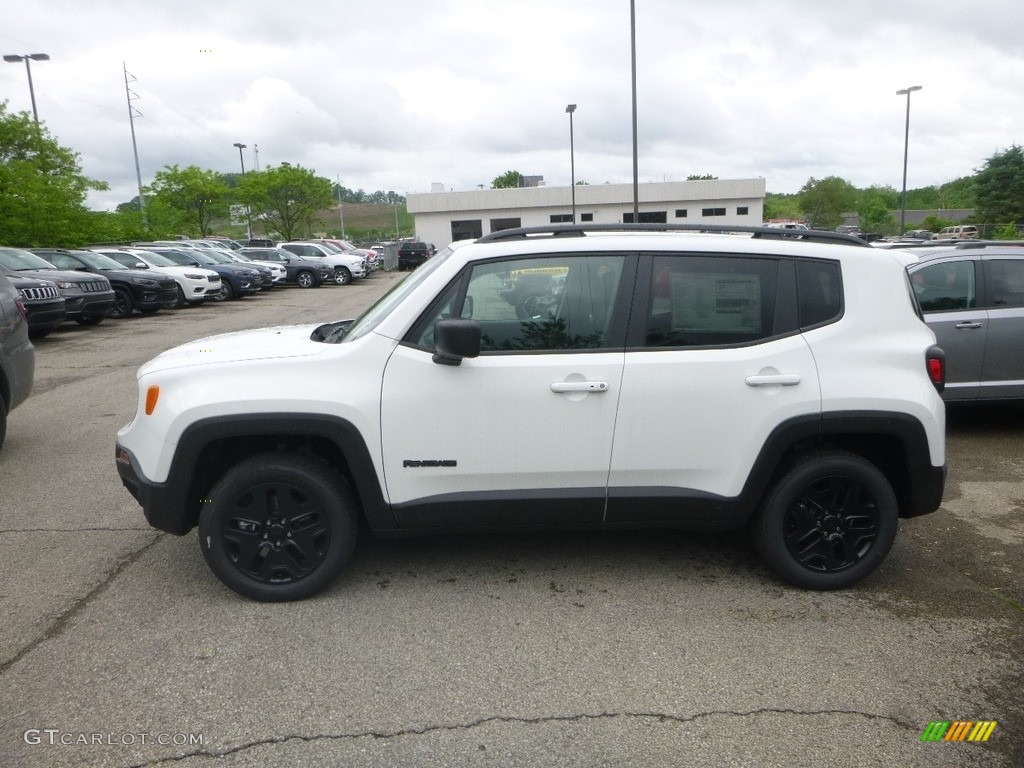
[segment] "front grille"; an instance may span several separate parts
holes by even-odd
[[[207,278],[209,282],[214,283],[220,282],[220,276],[218,275],[208,275]]]
[[[54,286],[44,286],[46,287],[28,288],[20,289],[23,299],[29,301],[49,300],[60,298],[60,291]]]
[[[82,292],[101,292],[110,290],[110,284],[106,281],[86,281],[79,283]]]

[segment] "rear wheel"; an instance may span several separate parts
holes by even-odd
[[[115,292],[114,305],[109,316],[115,318],[125,318],[131,315],[134,309],[134,303],[128,290],[123,288],[115,288]]]
[[[794,585],[817,590],[840,589],[854,585],[872,573],[886,556],[894,540],[898,523],[898,505],[890,483],[878,468],[860,456],[839,450],[815,452],[798,460],[770,491],[762,505],[754,526],[755,544],[764,561],[777,575]]]
[[[357,504],[344,480],[332,468],[306,455],[279,452],[256,455],[234,466],[216,483],[203,504],[199,521],[199,536],[203,554],[211,570],[226,586],[251,599],[262,601],[288,601],[306,598],[322,590],[337,577],[353,552],[357,531]]]

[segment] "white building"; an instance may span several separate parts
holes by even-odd
[[[518,227],[530,227],[572,222],[572,187],[535,187],[454,192],[440,191],[407,195],[407,209],[414,215],[416,235],[442,249],[454,240],[471,239],[496,231]],[[764,178],[739,180],[703,180],[639,184],[639,222],[683,224],[761,225],[766,186]],[[601,184],[575,186],[576,222],[581,223],[610,224],[629,222],[633,219],[633,184]]]

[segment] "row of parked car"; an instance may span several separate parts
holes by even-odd
[[[344,285],[371,276],[382,262],[372,249],[358,249],[345,241],[295,241],[249,247],[226,239],[163,241],[71,249],[57,248],[0,248],[0,446],[5,436],[7,413],[27,397],[34,377],[34,352],[32,341],[43,338],[66,321],[91,327],[109,318],[125,318],[136,312],[146,314],[202,303],[234,300],[287,283],[309,289],[327,284]]]
[[[329,283],[343,285],[370,275],[378,268],[379,260],[372,250],[366,251],[322,241],[298,241],[260,247],[246,247],[233,241],[212,239],[135,243],[130,246],[101,246],[82,249],[41,248],[33,249],[0,248],[0,269],[12,282],[26,311],[31,339],[42,338],[67,320],[93,326],[108,317],[123,318],[137,311],[145,314],[202,302],[234,300],[287,282],[307,289]]]

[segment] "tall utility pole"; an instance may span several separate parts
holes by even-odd
[[[905,141],[903,167],[902,196],[900,224],[899,234],[902,235],[905,230],[906,198],[908,153],[909,141],[910,94],[914,91],[922,90],[923,86],[917,85],[896,91],[896,95],[906,95]]]
[[[248,146],[240,142],[236,142],[232,145],[237,148],[238,147],[242,177],[244,177],[245,173],[243,150]],[[245,205],[247,232],[247,237],[250,241],[252,238],[251,217],[249,211],[249,207]]]
[[[140,98],[138,95],[129,89],[129,76],[132,82],[138,80],[127,72],[125,61],[123,66],[125,81],[126,95],[128,107],[133,150],[139,194],[139,201],[140,211],[144,225],[146,221],[145,212],[145,207],[141,174],[134,124],[135,113],[138,112],[139,117],[143,116],[141,112],[134,108],[131,102]]]
[[[340,174],[337,177],[338,194],[339,206],[339,212],[342,236],[342,239],[346,239],[345,230],[343,210],[342,193]]]
[[[570,148],[571,170],[571,186],[572,194],[571,198],[572,212],[572,224],[576,223],[575,183],[574,160],[574,143],[573,120],[573,116],[577,106],[576,104],[568,104],[565,111],[569,114],[570,130]]]
[[[39,122],[30,65],[32,61],[46,61],[50,59],[50,55],[43,53],[33,53],[35,54],[16,55],[12,54],[3,56],[4,61],[11,63],[16,63],[24,60],[26,68],[31,102],[35,124],[38,130]]]
[[[632,133],[633,155],[633,223],[639,223],[638,184],[638,148],[637,113],[636,41],[635,0],[630,0],[631,59],[632,83]]]

